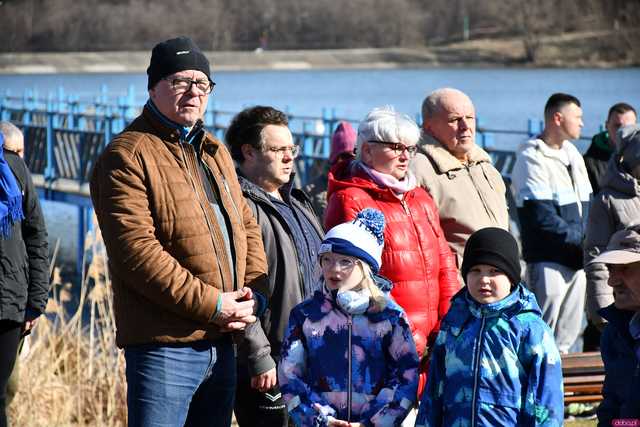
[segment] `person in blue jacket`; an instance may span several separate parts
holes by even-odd
[[[310,298],[297,305],[290,314],[288,329],[281,352],[281,362],[278,367],[278,378],[291,420],[296,426],[343,427],[370,426],[400,426],[416,401],[418,381],[418,357],[406,315],[385,291],[390,290],[390,282],[376,274],[380,268],[383,243],[384,215],[375,209],[364,209],[352,221],[335,226],[326,234],[319,251],[319,265],[322,271],[321,288]]]
[[[564,413],[561,361],[552,332],[542,319],[540,309],[533,294],[520,283],[520,267],[517,243],[507,231],[497,228],[485,228],[474,232],[466,244],[461,272],[467,286],[454,296],[450,309],[444,319],[432,352],[428,381],[420,406],[415,426],[472,426],[562,426]]]
[[[612,235],[607,245],[606,250],[591,261],[606,264],[609,271],[608,285],[613,288],[614,304],[600,310],[600,314],[608,321],[601,338],[601,352],[605,370],[605,378],[602,392],[603,400],[597,409],[598,427],[617,425],[640,425],[640,341],[640,224],[632,224]]]

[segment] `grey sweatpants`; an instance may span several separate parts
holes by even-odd
[[[560,264],[551,262],[528,263],[528,286],[534,294],[542,311],[542,317],[552,330],[560,353],[568,353],[570,348],[582,332],[586,290],[586,277],[583,270],[574,270]]]

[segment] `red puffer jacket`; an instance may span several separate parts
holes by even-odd
[[[362,169],[356,168],[355,175],[351,175],[351,164],[342,162],[335,165],[329,173],[328,202],[324,221],[326,229],[353,219],[360,210],[370,207],[380,210],[385,215],[384,245],[380,274],[393,282],[392,296],[408,315],[419,356],[422,357],[428,344],[432,344],[439,329],[440,321],[449,309],[450,300],[460,287],[455,259],[444,237],[436,207],[430,195],[423,188],[418,187],[405,193],[404,200],[399,200],[389,188],[380,188]],[[426,363],[422,363],[420,386],[426,379]]]

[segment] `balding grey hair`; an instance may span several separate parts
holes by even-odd
[[[422,106],[422,119],[423,123],[432,118],[437,114],[441,107],[442,99],[448,95],[457,94],[465,97],[471,99],[465,93],[457,89],[446,87],[448,88],[440,88],[435,90],[428,95],[424,100]]]
[[[415,122],[407,115],[397,112],[390,106],[375,108],[369,112],[363,121],[359,124],[358,130],[356,156],[361,161],[362,144],[368,141],[375,141],[398,142],[407,145],[413,145],[417,143],[420,138],[420,130]]]
[[[13,141],[17,138],[21,138],[23,136],[21,130],[16,126],[12,123],[8,121],[0,121],[0,131],[3,135],[6,141]]]

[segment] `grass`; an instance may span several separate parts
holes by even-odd
[[[85,244],[85,260],[91,260],[82,279],[79,300],[76,311],[70,314],[65,307],[69,307],[72,299],[71,283],[62,283],[57,268],[53,275],[52,295],[47,306],[46,316],[41,316],[34,331],[28,355],[21,360],[19,384],[18,390],[8,410],[11,425],[36,427],[45,426],[98,426],[113,427],[126,426],[126,386],[124,374],[124,357],[115,344],[115,331],[111,292],[106,271],[105,253],[99,235],[88,235]]]
[[[576,419],[578,420],[565,421],[564,425],[570,427],[595,427],[597,424],[597,420],[582,420]]]

